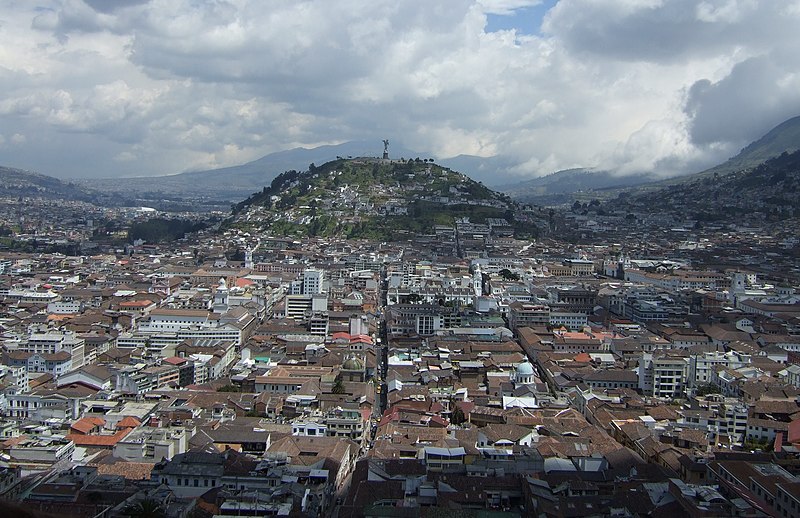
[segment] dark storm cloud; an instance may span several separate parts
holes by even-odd
[[[775,55],[753,57],[735,65],[729,74],[719,81],[699,80],[689,89],[685,109],[690,118],[690,132],[693,142],[699,145],[725,143],[740,146],[757,138],[784,120],[800,114],[800,80],[797,76],[798,58],[793,54],[782,53]]]

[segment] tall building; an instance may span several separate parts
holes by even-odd
[[[308,269],[304,271],[303,278],[303,294],[308,295],[313,295],[322,293],[323,281],[323,270]]]

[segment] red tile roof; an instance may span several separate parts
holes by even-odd
[[[101,418],[97,417],[83,417],[71,425],[70,429],[83,435],[88,434],[96,427],[102,427],[105,425],[105,421]]]
[[[129,427],[118,431],[112,435],[92,435],[70,434],[66,436],[67,439],[72,441],[76,446],[99,447],[112,447],[125,437],[131,430]]]
[[[121,420],[117,423],[116,427],[119,429],[124,428],[134,428],[140,426],[141,422],[137,418],[130,416],[126,416]]]
[[[145,299],[143,300],[129,301],[120,303],[119,306],[125,308],[130,308],[147,307],[153,304],[153,300]]]

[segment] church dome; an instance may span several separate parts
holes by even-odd
[[[517,378],[533,376],[534,372],[533,367],[530,362],[526,359],[521,363],[516,366],[516,372]]]
[[[359,371],[364,369],[363,362],[355,356],[351,356],[343,362],[342,367],[344,370]]]

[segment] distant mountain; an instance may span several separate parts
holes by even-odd
[[[290,170],[279,175],[266,188],[234,206],[234,217],[226,224],[263,233],[302,236],[332,236],[388,240],[419,233],[433,233],[435,225],[453,226],[456,218],[469,217],[471,222],[480,223],[490,218],[504,218],[512,224],[516,205],[506,196],[492,190],[462,174],[424,159],[389,161],[372,158],[335,159],[304,171]],[[536,230],[519,223],[517,229],[530,235]]]
[[[25,197],[37,197],[92,202],[96,200],[97,193],[86,188],[35,172],[19,169],[0,166],[0,196]]]
[[[475,180],[495,189],[501,190],[501,186],[515,181],[519,175],[511,172],[516,163],[504,157],[499,156],[483,157],[462,154],[454,157],[443,159],[439,159],[438,163],[446,166],[463,173]]]
[[[609,204],[609,210],[652,213],[671,213],[681,217],[695,219],[701,223],[712,222],[748,222],[779,221],[800,217],[800,150],[771,158],[757,166],[726,174],[696,175],[685,178],[683,182],[633,194],[625,193]]]
[[[191,212],[198,209],[192,204],[185,202],[179,197],[164,194],[155,199],[149,199],[145,200],[131,196],[122,190],[118,191],[97,190],[87,185],[63,181],[53,177],[30,171],[0,166],[0,197],[36,197],[56,200],[77,201],[85,202],[104,207],[113,207],[147,205],[164,211],[181,212]],[[229,209],[229,203],[224,205],[223,209]],[[204,205],[201,210],[208,210]]]
[[[179,194],[187,198],[227,202],[239,200],[269,184],[277,175],[290,170],[305,170],[311,163],[320,164],[339,158],[368,157],[382,157],[383,143],[378,139],[374,141],[351,141],[336,145],[328,145],[311,148],[301,147],[269,154],[256,160],[240,165],[216,169],[188,172],[166,176],[81,180],[77,181],[103,191],[123,193],[141,198],[156,200],[163,194],[175,195]],[[472,179],[492,186],[511,181],[515,177],[507,172],[513,164],[507,160],[499,157],[486,158],[467,155],[461,155],[436,161],[441,164],[454,170],[461,171]],[[431,159],[430,153],[412,150],[398,144],[389,144],[389,156],[394,159]]]
[[[380,140],[374,141],[354,141],[336,145],[329,145],[312,148],[299,147],[289,150],[272,153],[253,161],[241,165],[165,176],[91,180],[91,184],[102,190],[133,193],[157,198],[159,193],[181,194],[188,198],[193,198],[230,201],[238,201],[270,184],[274,178],[285,171],[294,170],[305,170],[311,163],[320,164],[342,157],[380,157],[383,152],[383,146]],[[390,144],[390,153],[393,158],[425,158],[424,156],[400,146]]]
[[[83,180],[82,184],[99,190],[136,198],[144,204],[156,205],[161,200],[192,200],[206,207],[213,206],[223,207],[233,201],[237,201],[266,186],[278,175],[288,170],[305,170],[311,163],[322,164],[337,158],[362,157],[380,157],[384,151],[380,139],[374,141],[355,141],[313,148],[298,148],[277,152],[238,166],[155,177],[101,179]],[[620,176],[608,171],[595,171],[591,169],[574,169],[557,172],[547,176],[512,184],[517,175],[511,171],[516,164],[505,157],[480,157],[468,155],[460,155],[445,159],[437,159],[437,163],[463,173],[472,179],[507,193],[523,203],[552,205],[570,203],[576,198],[606,198],[616,195],[620,190],[657,181],[655,175],[647,173]],[[793,151],[800,148],[800,116],[781,124],[759,140],[746,147],[735,157],[701,174],[725,174],[758,164],[785,151]],[[396,144],[390,144],[389,151],[391,159],[430,158],[430,154],[408,149]],[[657,182],[662,186],[681,181],[680,177]]]
[[[519,202],[543,205],[555,205],[572,203],[577,193],[582,193],[587,196],[600,196],[601,191],[625,188],[654,181],[656,177],[652,174],[637,174],[622,176],[614,174],[608,171],[596,171],[592,169],[576,168],[556,172],[552,174],[511,185],[500,186],[500,190]]]
[[[787,120],[775,127],[762,137],[744,148],[737,155],[723,163],[704,172],[706,174],[725,174],[753,167],[762,163],[767,160],[778,156],[785,152],[791,153],[800,149],[800,115]]]
[[[786,152],[790,153],[800,150],[800,115],[787,120],[775,127],[762,137],[742,149],[737,155],[718,165],[697,173],[675,177],[653,182],[631,191],[631,193],[659,190],[665,187],[691,182],[701,179],[721,176],[753,168],[763,163],[769,159],[777,157]]]
[[[783,153],[800,150],[800,117],[794,117],[778,125],[761,138],[742,149],[740,153],[721,164],[701,172],[662,179],[651,173],[644,173],[621,176],[608,171],[596,171],[589,168],[569,169],[510,185],[499,186],[498,189],[520,202],[548,205],[570,204],[577,199],[585,201],[590,198],[608,199],[617,196],[621,191],[637,192],[656,191],[668,186],[681,184],[699,179],[728,174],[752,168]]]

